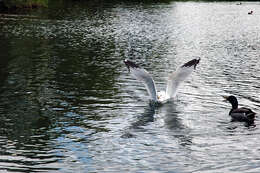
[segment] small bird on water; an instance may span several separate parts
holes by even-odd
[[[231,103],[232,107],[229,113],[232,119],[232,121],[238,121],[245,122],[249,124],[253,124],[254,122],[256,113],[251,110],[251,109],[244,107],[238,108],[238,102],[236,97],[232,95],[230,96],[222,96],[226,99],[224,100],[227,101]]]
[[[248,12],[248,15],[252,15],[253,13],[252,9],[251,11]]]

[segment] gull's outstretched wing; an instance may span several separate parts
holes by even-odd
[[[166,93],[166,97],[169,98],[175,97],[177,93],[178,88],[183,81],[191,74],[193,70],[195,70],[198,63],[199,63],[200,59],[194,59],[190,61],[181,66],[174,72],[169,76],[167,84]]]
[[[157,93],[155,85],[153,80],[149,73],[144,69],[140,67],[133,62],[129,60],[124,60],[124,62],[128,69],[131,74],[138,80],[142,82],[145,86],[152,100],[157,101]]]

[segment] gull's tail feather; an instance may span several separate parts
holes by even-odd
[[[167,84],[166,93],[166,97],[169,98],[175,97],[177,93],[177,91],[181,83],[190,76],[191,73],[195,70],[197,65],[199,64],[200,60],[200,58],[196,59],[194,59],[185,63],[185,64],[181,66],[174,72],[169,76]]]
[[[133,62],[129,60],[125,59],[124,62],[128,69],[131,74],[138,80],[142,82],[145,86],[150,96],[153,101],[157,101],[157,93],[155,85],[153,80],[149,73],[144,69],[140,67]]]

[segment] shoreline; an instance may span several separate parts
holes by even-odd
[[[46,7],[48,6],[48,0],[28,0],[25,2],[21,2],[17,0],[0,0],[0,11],[19,10],[20,9],[32,9]]]

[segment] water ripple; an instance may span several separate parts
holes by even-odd
[[[113,3],[67,2],[62,9],[49,8],[44,12],[36,12],[30,16],[18,16],[8,15],[0,16],[0,48],[3,52],[0,64],[0,147],[0,170],[11,172],[156,172],[259,172],[259,116],[254,125],[249,127],[239,122],[231,122],[228,113],[232,105],[223,102],[223,95],[236,95],[241,106],[247,106],[260,113],[260,98],[258,94],[260,74],[259,69],[259,32],[260,28],[258,14],[246,15],[249,8],[257,12],[259,8],[259,2],[243,2],[241,6],[231,2],[180,2],[158,3],[117,2]],[[173,101],[155,109],[149,105],[149,97],[143,85],[131,77],[123,62],[125,58],[132,59],[151,73],[159,90],[165,89],[168,75],[184,62],[197,57],[202,58],[198,68],[179,90],[177,97]]]

